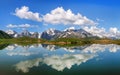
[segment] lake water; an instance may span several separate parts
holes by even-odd
[[[45,45],[38,44],[25,46],[21,46],[16,44],[11,44],[13,45],[1,45],[0,48],[0,75],[120,75],[120,46],[118,45],[110,44],[106,45],[96,44],[82,46],[66,47],[60,47],[53,45]]]

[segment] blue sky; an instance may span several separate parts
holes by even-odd
[[[58,22],[60,23],[53,24],[53,22],[49,22],[54,20],[49,20],[49,21],[45,19],[45,21],[36,21],[30,17],[26,18],[28,19],[24,18],[27,16],[22,16],[22,18],[21,19],[19,14],[16,14],[15,10],[18,8],[20,10],[22,10],[22,6],[23,8],[24,6],[29,8],[29,12],[35,13],[39,13],[39,16],[42,20],[44,16],[49,13],[49,15],[51,11],[56,9],[59,8],[64,10],[65,11],[69,10],[70,9],[74,15],[78,16],[77,14],[78,12],[81,16],[82,14],[82,19],[85,15],[86,16],[88,20],[89,18],[89,23],[92,24],[90,21],[94,21],[92,22],[97,23],[99,24],[96,24],[98,28],[102,28],[102,27],[106,29],[106,31],[109,31],[109,28],[114,27],[116,27],[119,31],[120,27],[120,1],[118,0],[51,0],[53,1],[49,0],[0,0],[0,30],[6,30],[10,29],[15,30],[19,32],[24,28],[19,26],[21,25],[31,25],[31,27],[26,28],[30,31],[36,31],[41,32],[47,29],[52,28],[58,29],[60,30],[64,30],[64,29],[72,26],[73,27],[77,28],[81,28],[81,26],[85,26],[83,25],[87,23],[80,24],[82,23],[76,24],[72,23],[74,22],[63,23],[63,21]],[[18,26],[18,27],[11,28],[7,25],[11,25],[9,24]],[[80,18],[76,19],[77,20]],[[65,20],[67,19],[62,19]],[[60,20],[59,18],[58,20]],[[82,20],[84,20],[83,18]],[[68,22],[68,19],[67,20]]]

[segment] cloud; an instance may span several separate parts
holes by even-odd
[[[33,21],[44,22],[46,24],[51,24],[55,25],[59,24],[70,25],[96,25],[97,23],[92,20],[87,18],[87,17],[80,14],[81,13],[74,14],[70,9],[66,10],[65,11],[63,7],[57,7],[56,9],[52,10],[51,11],[51,12],[46,14],[41,17],[40,18],[40,14],[36,12],[37,13],[34,13],[28,9],[30,8],[26,6],[22,6],[21,8],[16,8],[14,15],[15,15],[20,18],[22,19],[35,20]]]
[[[115,27],[110,27],[108,32],[107,30],[106,32],[106,29],[102,27],[103,28],[96,27],[98,26],[93,26],[89,27],[85,26],[87,27],[83,27],[83,29],[95,36],[97,36],[101,38],[107,37],[112,38],[118,38],[116,39],[120,38],[120,30],[119,30]]]
[[[30,28],[39,27],[36,25],[24,24],[17,25],[11,24],[10,24],[5,27],[10,28]]]
[[[115,27],[111,27],[109,31],[114,34],[119,33],[118,29]]]
[[[97,18],[96,21],[99,22],[103,22],[104,20]]]
[[[98,23],[96,23],[92,20],[88,19],[86,16],[82,16],[80,13],[76,14],[73,13],[70,9],[66,10],[63,9],[63,7],[59,7],[53,10],[49,13],[47,13],[47,14],[43,16],[43,19],[45,23],[54,24],[58,24],[71,25],[95,25]]]
[[[93,27],[84,27],[83,29],[95,36],[101,37],[102,38],[106,36],[106,33],[105,28],[99,28],[95,26],[91,26]]]
[[[5,27],[9,28],[17,28],[19,26],[16,25],[10,24]]]
[[[75,30],[75,27],[71,27],[64,29],[64,31],[71,30]]]
[[[109,30],[109,36],[116,38],[120,38],[120,30],[115,27],[111,27]]]
[[[23,19],[31,20],[41,22],[42,20],[42,18],[40,18],[40,14],[36,12],[37,13],[34,13],[30,11],[29,12],[29,7],[25,6],[20,7],[22,8],[16,8],[14,15],[15,15],[20,18]]]

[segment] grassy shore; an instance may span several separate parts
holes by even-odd
[[[20,37],[22,38],[18,38],[6,39],[0,39],[0,44],[18,44],[23,45],[34,44],[39,43],[43,44],[47,44],[62,45],[78,45],[93,44],[116,44],[120,45],[120,40],[113,40],[105,38],[103,39],[99,39],[85,38],[75,39],[77,38],[63,38],[52,40],[37,39],[33,38],[25,37]]]

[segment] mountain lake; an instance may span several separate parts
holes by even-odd
[[[120,45],[110,44],[102,45],[104,44],[94,44],[81,46],[63,47],[56,46],[54,45],[38,44],[23,46],[15,44],[7,45],[9,44],[5,44],[1,46],[0,51],[0,75],[120,75]]]

